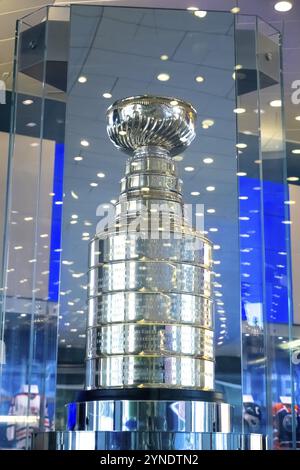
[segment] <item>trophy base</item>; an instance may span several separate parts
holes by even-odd
[[[180,391],[185,393],[174,396],[169,391],[155,390],[140,390],[137,396],[134,391],[126,390],[129,399],[122,399],[122,395],[117,399],[112,399],[113,390],[106,391],[100,390],[82,392],[78,402],[67,405],[68,418],[67,431],[42,433],[35,434],[32,449],[37,450],[47,449],[52,450],[142,450],[146,451],[201,450],[261,450],[265,448],[265,441],[262,435],[258,434],[243,435],[232,432],[232,408],[229,404],[221,402],[221,395],[214,392],[202,392],[194,394],[195,391]]]
[[[231,433],[200,433],[170,432],[165,431],[157,432],[131,432],[127,431],[123,432],[101,431],[64,431],[60,432],[37,433],[34,437],[33,450],[78,450],[133,451],[137,450],[148,451],[177,451],[224,450],[266,450],[265,439],[261,434],[250,434],[246,435]]]

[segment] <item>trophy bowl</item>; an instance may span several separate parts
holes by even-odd
[[[177,98],[146,95],[142,96],[130,97],[116,101],[107,109],[107,130],[109,138],[117,148],[132,156],[136,150],[145,147],[158,147],[171,156],[181,153],[184,149],[188,147],[195,137],[195,125],[197,117],[197,113],[191,104]]]

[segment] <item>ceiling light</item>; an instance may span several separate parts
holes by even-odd
[[[233,7],[230,11],[232,12],[230,13],[236,14],[240,12],[240,8],[238,7]]]
[[[81,76],[78,78],[78,82],[83,84],[84,83],[88,82],[87,81],[87,77],[83,76]]]
[[[238,149],[242,149],[247,148],[247,144],[243,143],[237,143],[236,146]]]
[[[38,147],[39,145],[39,143],[38,142],[34,142],[29,145],[32,147]]]
[[[30,122],[26,124],[26,126],[31,128],[36,126],[37,124],[34,122]]]
[[[239,199],[242,200],[248,200],[248,196],[239,196]]]
[[[201,217],[205,216],[204,215],[204,214],[200,212],[196,212],[195,215]]]
[[[190,11],[195,11],[199,10],[199,8],[194,6],[191,6],[187,7],[187,10]]]
[[[55,204],[58,205],[62,205],[63,203],[63,201],[56,201]]]
[[[276,11],[281,12],[287,12],[291,10],[293,6],[293,4],[291,2],[287,1],[280,1],[276,3],[275,2],[274,8]]]
[[[292,205],[293,205],[297,202],[293,200],[287,200],[283,202],[285,203],[283,204]]]
[[[300,121],[300,115],[299,115],[295,117],[295,120]]]
[[[212,159],[214,158],[208,157],[207,157],[203,159],[203,163],[208,164],[212,164],[214,160]]]
[[[163,61],[165,61],[169,59],[169,56],[165,54],[164,54],[160,56],[160,59]]]
[[[188,166],[183,169],[187,172],[192,172],[196,169],[195,168],[191,166]]]
[[[89,239],[89,237],[82,237],[83,242],[84,241],[88,241]]]
[[[71,219],[70,224],[77,224],[78,221],[76,220],[72,220]]]
[[[206,190],[210,192],[215,190],[215,187],[213,186],[208,186],[207,185]]]
[[[88,221],[84,221],[84,225],[87,226],[91,226],[92,224],[92,223]]]
[[[48,236],[48,234],[42,234],[41,233],[40,238],[47,238]]]
[[[269,103],[271,107],[281,107],[282,105],[282,101],[279,99],[275,99],[277,100],[273,100]]]
[[[194,191],[190,193],[192,196],[199,196],[200,194],[200,192],[196,191]]]
[[[36,261],[36,259],[31,259],[27,261],[30,263],[35,263]]]
[[[70,266],[74,264],[74,262],[72,261],[64,260],[63,259],[62,264]]]
[[[82,145],[80,146],[87,147],[90,145],[89,141],[88,141],[84,139],[82,139],[80,143]]]
[[[200,83],[204,82],[204,77],[199,75],[195,77],[195,81],[198,83]]]
[[[99,184],[95,182],[91,182],[90,185],[92,187],[97,187],[98,185]]]
[[[261,164],[262,162],[262,160],[254,160],[254,163],[257,164]]]
[[[211,209],[207,209],[207,213],[210,213],[211,214],[216,212],[216,210],[212,208]]]
[[[75,199],[79,199],[78,195],[73,191],[71,191],[71,196]]]
[[[247,173],[245,172],[237,172],[237,174],[236,172],[237,176],[244,177],[242,176],[247,176]]]
[[[19,250],[23,249],[23,246],[15,246],[14,248],[15,250]]]
[[[87,232],[83,232],[82,235],[84,237],[88,237],[89,235],[89,233]]]
[[[106,99],[108,99],[112,98],[112,94],[109,92],[104,92],[102,96]]]
[[[213,249],[215,250],[219,250],[221,248],[220,245],[213,245]]]
[[[74,157],[74,160],[77,161],[82,161],[83,159],[84,158],[80,155],[78,155]]]
[[[166,73],[159,73],[161,74],[157,75],[157,79],[160,81],[168,81],[170,79],[170,75]]]
[[[194,12],[194,15],[199,18],[203,18],[206,17],[207,13],[207,11],[202,10],[198,10]]]
[[[291,176],[292,177],[288,177],[287,180],[287,181],[294,182],[299,181],[299,177]]]
[[[210,119],[206,119],[202,121],[202,127],[204,128],[208,128],[214,125],[214,120]]]
[[[234,69],[236,70],[240,70],[244,67],[240,64],[236,64],[238,65],[235,65]]]
[[[290,220],[283,220],[282,223],[285,224],[292,224],[292,221]]]
[[[76,214],[72,214],[71,217],[73,219],[78,219],[78,215]]]
[[[242,114],[246,112],[246,109],[244,108],[236,108],[232,111],[237,114]]]
[[[218,228],[216,228],[212,227],[214,228],[209,228],[209,231],[212,232],[218,232]]]
[[[23,105],[27,106],[33,104],[34,101],[30,99],[25,99],[27,100],[22,101]]]
[[[300,154],[300,149],[294,149],[293,151],[292,149],[292,154]]]
[[[97,172],[97,177],[102,178],[106,177],[105,176],[105,173],[101,172],[99,172],[98,174]]]
[[[248,221],[251,219],[247,216],[241,216],[240,215],[239,220],[244,221]]]
[[[24,221],[32,221],[33,219],[33,217],[24,217]]]

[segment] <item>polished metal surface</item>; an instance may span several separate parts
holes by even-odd
[[[36,450],[131,450],[157,451],[164,450],[223,450],[265,450],[267,446],[267,441],[262,435],[256,434],[248,434],[248,435],[229,433],[209,433],[167,432],[163,431],[157,432],[113,432],[109,431],[105,432],[85,431],[67,431],[63,432],[54,432],[35,434],[33,448]]]
[[[148,432],[153,431],[184,432],[215,432],[230,433],[232,429],[231,423],[232,419],[232,409],[230,405],[224,403],[220,403],[200,401],[161,401],[108,400],[104,401],[94,401],[77,403],[68,405],[69,426],[68,430],[75,431],[125,431],[123,432],[135,431]]]
[[[121,181],[121,193],[110,222],[98,232],[90,244],[88,283],[88,318],[86,360],[86,390],[101,388],[156,388],[214,390],[214,362],[212,296],[212,247],[210,242],[192,227],[185,212],[181,192],[182,183],[177,174],[176,163],[171,157],[190,145],[195,136],[196,112],[191,105],[179,99],[151,96],[138,96],[117,101],[107,110],[107,132],[114,145],[132,156],[126,164],[125,176]]]
[[[144,96],[130,97],[117,101],[108,108],[107,115],[107,131],[110,138],[114,143],[115,146],[132,155],[136,149],[146,146],[157,146],[168,150],[170,153],[175,155],[181,152],[191,143],[195,136],[195,125],[197,113],[191,105],[179,99],[146,95]]]
[[[163,356],[159,354],[151,356],[120,355],[120,356],[95,357],[86,360],[86,388],[89,390],[100,388],[126,388],[130,387],[141,388],[166,388],[212,390],[214,389],[214,362],[210,360],[200,359],[183,355],[177,356]]]

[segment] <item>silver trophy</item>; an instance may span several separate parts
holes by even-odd
[[[121,181],[121,193],[112,219],[91,242],[89,256],[89,281],[86,365],[86,386],[76,402],[68,405],[68,430],[56,433],[46,433],[36,439],[36,448],[127,450],[228,449],[262,448],[262,437],[258,435],[242,435],[232,433],[231,406],[222,402],[222,396],[214,391],[214,356],[212,302],[212,248],[210,242],[193,228],[185,214],[181,191],[181,182],[177,175],[175,162],[172,157],[188,147],[195,137],[196,111],[191,105],[179,99],[153,96],[138,96],[117,101],[107,110],[107,129],[109,137],[116,147],[130,156],[126,164],[125,176]]]
[[[107,132],[114,145],[129,155],[125,176],[121,181],[121,193],[116,208],[115,219],[105,231],[97,234],[90,246],[89,281],[89,313],[87,337],[87,389],[112,388],[160,388],[214,390],[214,357],[212,321],[211,280],[211,243],[190,227],[185,219],[181,190],[181,182],[177,176],[176,165],[172,157],[187,148],[195,137],[196,111],[191,105],[178,99],[152,96],[138,96],[117,101],[107,110]]]

